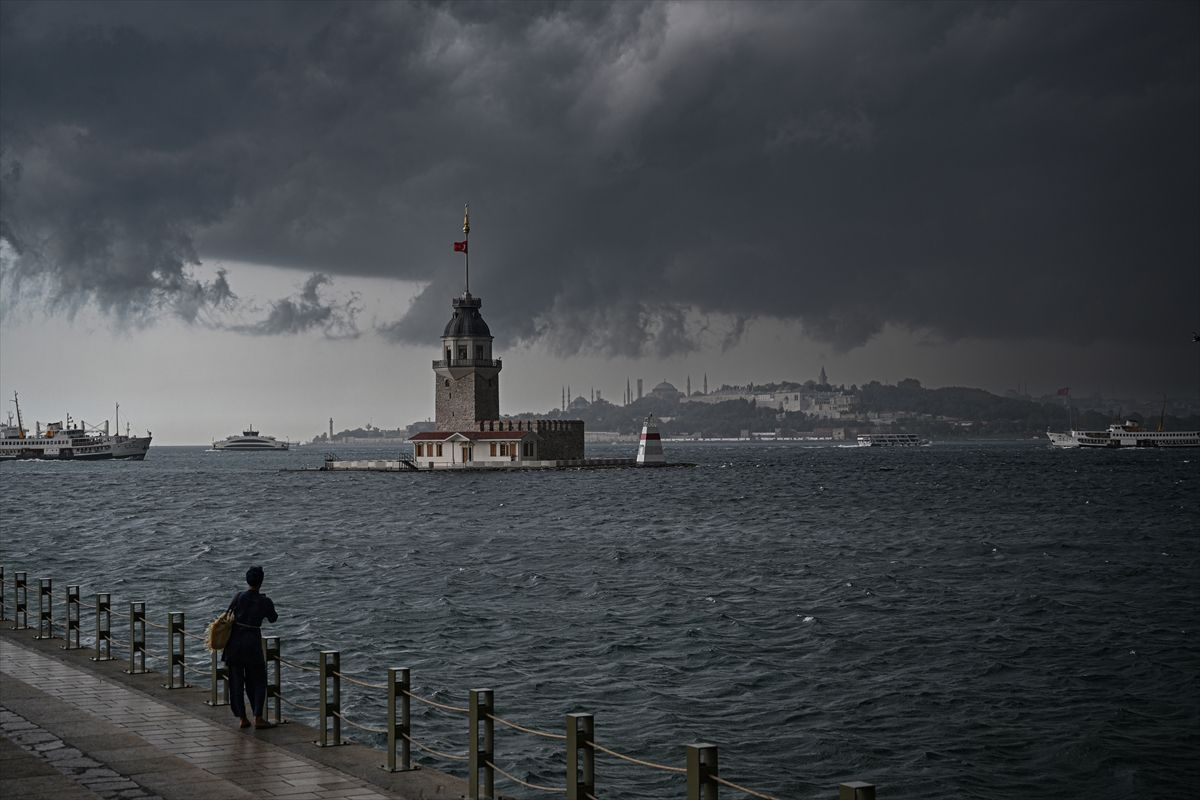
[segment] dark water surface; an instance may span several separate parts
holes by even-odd
[[[668,445],[668,458],[697,462],[696,469],[434,474],[367,474],[282,471],[321,463],[320,450],[249,454],[154,446],[144,463],[9,463],[0,465],[3,498],[1,563],[35,577],[112,593],[115,607],[144,599],[152,621],[181,609],[195,632],[228,602],[250,562],[264,565],[286,659],[312,665],[319,649],[339,649],[345,672],[382,684],[389,666],[410,666],[417,694],[465,706],[468,688],[492,687],[501,718],[560,733],[566,711],[594,712],[598,743],[645,760],[682,767],[686,742],[717,743],[722,777],[785,798],[830,798],[844,779],[874,782],[882,798],[1136,798],[1197,796],[1200,791],[1200,451],[1055,451],[1039,441],[888,450],[768,444]],[[561,744],[498,727],[497,763],[525,781],[563,786]],[[682,797],[681,776],[630,766],[603,755],[596,758],[600,797]],[[464,752],[467,721],[414,703],[414,737],[439,751]],[[345,686],[345,715],[373,728],[384,726],[383,692]],[[284,693],[295,702],[315,706],[316,677],[287,668]],[[427,756],[424,763],[465,775],[463,765]],[[150,630],[150,647],[161,669],[162,631]],[[497,787],[523,797],[543,796],[498,779]],[[588,455],[628,455],[627,447],[594,447]],[[345,728],[350,737],[379,745],[380,737]]]

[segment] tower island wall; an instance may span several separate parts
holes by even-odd
[[[560,420],[496,419],[496,420],[478,420],[478,430],[482,432],[507,431],[529,431],[537,434],[537,452],[539,460],[576,460],[584,458],[584,437],[585,423],[580,420]]]

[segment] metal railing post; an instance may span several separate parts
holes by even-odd
[[[6,598],[6,591],[5,570],[3,565],[0,565],[0,620],[7,619]]]
[[[38,578],[38,619],[36,639],[53,639],[53,607],[52,578]]]
[[[163,685],[168,689],[186,688],[190,686],[186,682],[185,625],[185,612],[168,612],[167,617],[168,671],[168,683]],[[178,681],[175,680],[178,673]]]
[[[147,672],[146,665],[146,646],[145,605],[144,601],[130,601],[129,606],[129,667],[124,671],[130,674],[143,674]]]
[[[80,589],[79,585],[68,585],[66,590],[65,643],[61,649],[80,649],[81,624]]]
[[[567,713],[566,718],[566,797],[570,800],[584,800],[595,795],[594,759],[595,753],[591,746],[594,741],[594,716],[589,713]],[[582,755],[582,771],[578,764]]]
[[[276,636],[264,637],[264,654],[266,662],[268,679],[265,710],[268,721],[278,724],[283,723],[281,710],[282,696],[281,669],[281,648],[280,637]],[[269,712],[271,704],[270,699],[274,699],[274,719],[272,720]]]
[[[111,653],[111,597],[109,593],[96,593],[96,621],[95,654],[91,659],[95,661],[104,661],[113,660]]]
[[[492,719],[494,712],[493,690],[489,689],[472,689],[469,693],[469,791],[468,796],[471,800],[490,799],[494,798],[494,723]],[[483,774],[482,786],[480,779],[480,770]],[[482,746],[480,740],[481,732],[483,737]]]
[[[718,755],[716,745],[704,743],[687,745],[687,800],[717,800],[718,783],[711,778],[718,775]]]
[[[411,759],[411,736],[410,697],[411,685],[410,668],[388,668],[388,713],[387,720],[388,742],[388,752],[386,770],[392,772],[412,770]],[[400,766],[397,768],[397,751],[398,747],[400,751]]]
[[[23,571],[14,572],[14,597],[13,630],[19,630],[28,629],[27,596],[27,573]]]
[[[842,783],[839,787],[839,800],[875,800],[875,785],[858,781]]]
[[[206,705],[214,706],[230,705],[229,673],[227,667],[220,659],[219,651],[212,651],[211,656],[211,662],[210,699],[205,701]]]
[[[340,701],[341,689],[340,651],[320,651],[319,673],[320,689],[319,713],[321,726],[318,745],[322,747],[341,745],[341,721],[340,717],[341,709]],[[329,742],[328,733],[331,718],[333,731],[333,741]],[[333,683],[330,691],[329,682],[332,678]]]

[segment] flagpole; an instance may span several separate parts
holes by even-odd
[[[465,254],[465,291],[469,295],[469,232],[470,228],[469,221],[469,203],[464,205],[464,217],[463,226]]]

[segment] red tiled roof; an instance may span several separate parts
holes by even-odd
[[[409,441],[446,441],[456,434],[460,435],[472,441],[483,440],[519,440],[535,434],[531,431],[460,431],[440,432],[436,431],[419,433],[409,438]]]

